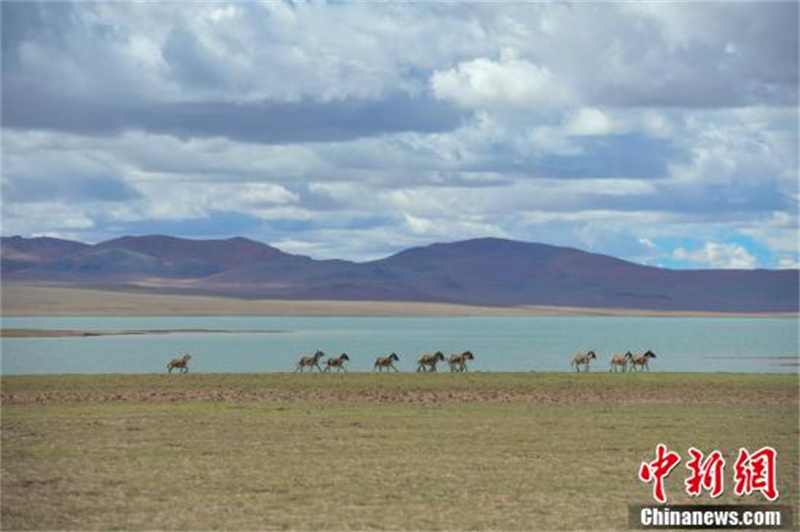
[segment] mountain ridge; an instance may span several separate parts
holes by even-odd
[[[606,255],[568,247],[487,237],[408,248],[378,260],[359,262],[337,259],[320,260],[285,252],[268,244],[241,237],[211,240],[189,239],[157,234],[138,236],[124,236],[92,245],[68,240],[4,237],[0,241],[3,281],[53,282],[86,286],[98,285],[129,288],[142,287],[183,292],[286,299],[323,299],[439,302],[499,306],[538,305],[746,312],[798,311],[798,270],[679,270],[643,265]]]

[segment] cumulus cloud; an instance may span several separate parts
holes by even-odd
[[[580,107],[568,113],[560,129],[561,133],[570,136],[601,136],[639,132],[644,133],[654,138],[668,138],[675,128],[671,120],[665,113],[650,109],[643,110],[621,109],[589,107]]]
[[[797,258],[789,257],[781,257],[778,264],[778,268],[783,269],[800,269],[800,262]]]
[[[504,50],[499,62],[484,58],[479,58],[463,62],[448,70],[434,72],[431,78],[431,87],[436,97],[442,100],[451,101],[461,106],[473,109],[525,110],[535,112],[565,105],[572,99],[570,88],[553,74],[547,66],[541,66],[517,57],[513,50]]]
[[[2,13],[3,233],[63,235],[93,242],[131,232],[164,232],[196,237],[242,234],[322,257],[375,258],[409,245],[490,235],[571,245],[654,264],[693,266],[725,264],[778,267],[798,260],[797,4],[791,3],[501,4],[352,3],[103,3],[3,2]]]
[[[595,108],[582,108],[570,116],[565,126],[566,133],[570,135],[582,136],[603,135],[607,135],[614,132],[619,131],[618,126],[611,120],[607,114],[600,110]]]
[[[735,244],[726,244],[714,242],[707,242],[702,248],[694,250],[688,250],[681,247],[674,249],[673,256],[677,260],[692,262],[704,267],[727,269],[751,269],[757,267],[757,261],[755,257],[746,250],[743,246]]]

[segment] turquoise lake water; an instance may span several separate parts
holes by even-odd
[[[346,351],[351,358],[350,371],[371,371],[375,356],[395,351],[400,355],[400,371],[414,371],[417,354],[441,350],[447,354],[470,349],[476,356],[470,371],[569,371],[571,355],[593,349],[600,356],[591,371],[607,371],[609,355],[630,350],[638,354],[649,349],[658,354],[651,364],[652,371],[703,372],[798,372],[798,321],[794,319],[595,317],[269,317],[256,316],[172,317],[9,317],[1,319],[3,328],[32,328],[98,330],[210,329],[240,332],[181,333],[69,338],[3,338],[0,368],[3,374],[93,373],[162,373],[168,359],[189,352],[193,355],[192,372],[267,372],[292,371],[298,356],[320,349],[332,356]],[[279,331],[264,334],[253,330]]]

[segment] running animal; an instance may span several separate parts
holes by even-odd
[[[474,360],[474,355],[470,351],[466,351],[461,354],[451,354],[448,358],[448,362],[451,372],[461,372],[468,371],[466,363],[469,360]]]
[[[189,371],[188,364],[189,360],[192,358],[190,354],[186,353],[183,357],[173,359],[168,362],[167,366],[168,373],[171,373],[173,369],[178,368],[181,373],[185,373]]]
[[[399,362],[399,358],[396,353],[392,352],[389,356],[378,356],[375,363],[372,371],[379,370],[377,371],[382,372],[385,367],[387,370],[392,369],[396,372],[398,371],[392,362]]]
[[[438,351],[434,354],[426,354],[420,355],[418,359],[418,363],[417,372],[437,372],[437,363],[446,361],[444,355],[441,351]]]
[[[634,356],[632,359],[631,364],[632,370],[642,371],[640,370],[646,369],[649,373],[649,359],[656,358],[656,354],[649,350],[642,355]],[[637,365],[639,369],[637,370]]]
[[[301,357],[296,366],[295,372],[304,372],[304,368],[308,367],[310,372],[312,371],[315,366],[321,373],[322,369],[319,364],[321,358],[325,356],[324,352],[318,350],[314,355]]]
[[[610,367],[609,372],[616,372],[619,370],[625,372],[633,357],[633,354],[628,350],[624,355],[620,354],[613,355],[610,360]]]
[[[331,368],[335,368],[339,371],[343,371],[347,372],[345,365],[345,362],[349,362],[350,358],[346,353],[342,353],[340,356],[336,357],[329,358],[326,362],[326,366],[323,372],[330,372]]]
[[[576,372],[580,372],[580,367],[582,364],[585,368],[584,372],[588,372],[590,363],[592,360],[596,360],[596,355],[593,350],[585,354],[577,354],[573,357],[572,362],[572,366],[574,366]]]

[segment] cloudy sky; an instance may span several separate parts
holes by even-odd
[[[798,267],[798,3],[745,3],[411,3],[323,2],[203,3],[2,2],[3,235],[49,235],[95,242],[125,234],[163,233],[198,238],[246,236],[316,258],[374,259],[412,245],[490,236],[573,246],[650,264],[674,267]]]

